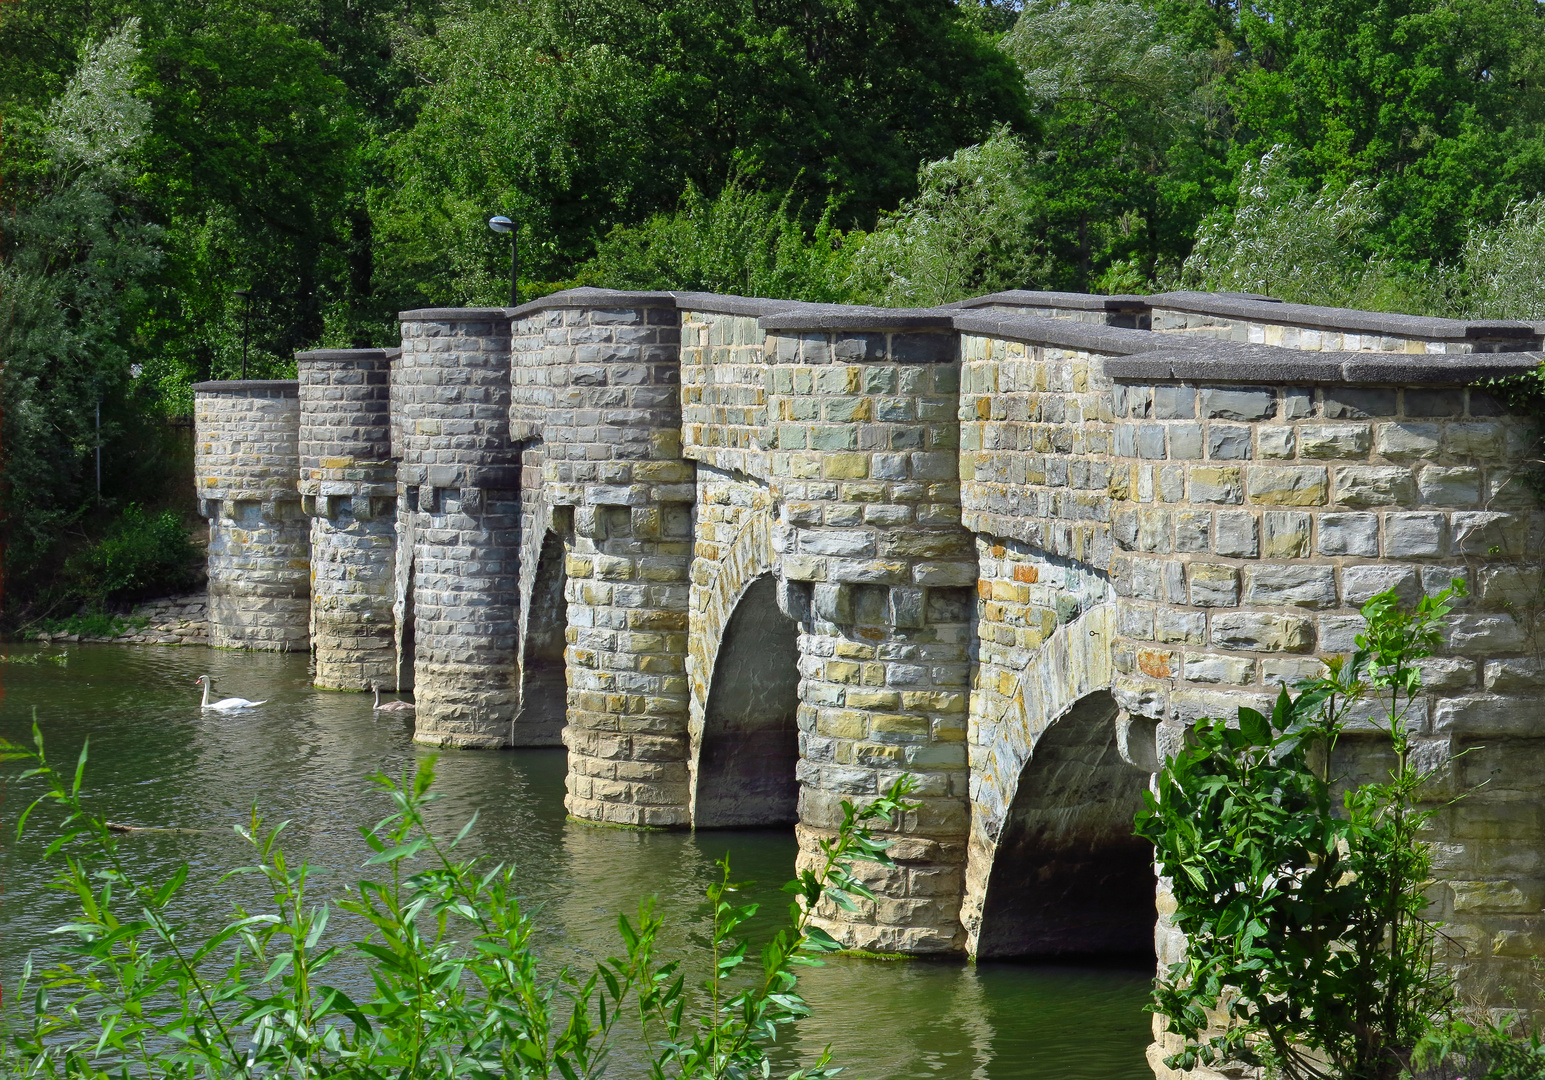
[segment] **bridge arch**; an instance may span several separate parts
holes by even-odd
[[[1005,903],[1014,898],[1012,865],[1022,865],[1026,842],[1021,830],[1034,830],[1036,812],[1058,808],[1040,803],[1048,785],[1063,782],[1051,778],[1059,760],[1087,752],[1099,763],[1107,735],[1113,752],[1141,789],[1147,781],[1145,772],[1124,763],[1125,740],[1118,740],[1122,723],[1111,695],[1115,604],[1107,599],[1061,625],[1015,669],[997,672],[996,682],[1010,681],[1013,690],[1003,696],[987,693],[991,673],[982,673],[973,701],[971,821],[961,918],[967,932],[967,952],[980,957],[1029,954],[1011,942],[1012,934],[986,926],[986,907],[991,893],[1001,930]],[[1068,828],[1095,827],[1077,811],[1082,796],[1071,790],[1062,800],[1062,815]],[[1151,909],[1145,932],[1151,937],[1153,883],[1150,869],[1145,897]],[[1041,754],[1042,741],[1057,732]]]
[[[711,563],[700,560],[693,588],[689,664],[690,802],[694,827],[714,827],[792,824],[797,818],[797,788],[798,628],[778,607],[770,507],[754,506],[747,512],[733,538]]]
[[[799,650],[797,625],[778,608],[776,577],[767,573],[752,580],[741,595],[724,630],[706,700],[703,726],[694,742],[693,823],[697,827],[746,827],[794,824],[798,819],[799,705]]]
[[[1152,949],[1155,887],[1151,846],[1133,835],[1133,819],[1148,785],[1148,774],[1123,760],[1117,737],[1117,703],[1108,691],[1096,691],[1080,700],[1039,735],[1031,759],[1025,764],[995,843],[973,949],[981,959],[1000,957],[1135,954]]]
[[[544,446],[539,440],[521,447],[521,534],[519,575],[518,652],[520,694],[518,711],[512,724],[511,746],[562,746],[562,732],[565,724],[567,683],[565,662],[567,607],[565,596],[567,543],[541,480],[545,457]]]

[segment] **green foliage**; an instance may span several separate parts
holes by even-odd
[[[1356,182],[1340,188],[1314,188],[1291,173],[1292,151],[1280,145],[1241,167],[1236,205],[1231,214],[1216,217],[1203,225],[1182,273],[1183,285],[1206,290],[1262,293],[1288,302],[1347,306],[1362,295],[1370,278],[1379,273],[1379,264],[1371,262],[1370,228],[1378,218],[1377,206],[1366,185]]]
[[[200,553],[179,514],[169,509],[152,515],[133,503],[126,507],[101,540],[68,558],[64,573],[75,594],[90,602],[136,599],[156,593],[167,593],[191,586],[196,578]]]
[[[711,198],[726,186],[792,193],[789,207],[834,205],[844,224],[868,222],[912,191],[918,163],[984,137],[1000,119],[1024,124],[1023,98],[1013,66],[945,0],[890,0],[881,4],[749,4],[736,0],[702,0],[662,6],[586,2],[452,7],[432,34],[408,38],[403,55],[419,81],[408,96],[419,120],[388,142],[384,156],[393,179],[373,192],[382,284],[401,304],[491,302],[501,296],[508,250],[483,225],[490,212],[505,211],[519,223],[524,273],[531,281],[567,281],[617,225],[636,231],[602,249],[600,276],[615,270],[616,246],[654,239],[668,249],[644,261],[674,268],[679,262],[680,231],[649,219],[662,214],[694,219],[696,192]],[[692,259],[690,271],[716,262],[710,253]]]
[[[1396,1080],[1449,1000],[1447,983],[1433,965],[1434,927],[1423,919],[1432,853],[1418,836],[1429,815],[1418,806],[1425,776],[1412,757],[1410,708],[1421,688],[1417,661],[1437,647],[1441,622],[1464,587],[1460,581],[1407,611],[1391,591],[1373,597],[1362,609],[1367,625],[1352,655],[1327,661],[1327,672],[1292,695],[1283,687],[1270,716],[1242,708],[1234,725],[1218,719],[1197,724],[1192,742],[1165,765],[1138,821],[1138,833],[1154,843],[1161,872],[1172,881],[1175,926],[1187,937],[1186,957],[1157,979],[1153,1007],[1187,1043],[1169,1062],[1179,1069],[1231,1060],[1268,1065],[1287,1080],[1328,1076],[1354,1080]],[[1334,797],[1341,780],[1331,772],[1334,751],[1355,715],[1383,734],[1392,759],[1386,780],[1353,786]]]
[[[1537,1028],[1520,1035],[1511,1030],[1514,1025],[1489,1021],[1475,1023],[1459,1020],[1437,1029],[1417,1049],[1413,1071],[1414,1080],[1536,1080],[1545,1075],[1545,1037]]]
[[[1463,244],[1467,221],[1495,219],[1511,199],[1532,196],[1545,187],[1545,159],[1539,140],[1545,104],[1541,83],[1540,25],[1533,5],[1504,0],[1276,0],[1268,9],[1241,7],[1231,34],[1241,60],[1228,78],[1226,96],[1233,112],[1239,159],[1251,159],[1280,143],[1303,151],[1305,176],[1315,186],[1344,187],[1359,180],[1377,188],[1381,210],[1380,237],[1390,254],[1403,261],[1454,257]]]
[[[1030,194],[1031,153],[1024,140],[1003,126],[982,144],[960,150],[949,158],[924,164],[918,175],[919,194],[882,219],[871,235],[849,239],[856,292],[867,301],[889,306],[930,306],[1000,289],[1020,287],[1035,272],[1038,247],[1035,231],[1036,209]]]
[[[789,192],[780,200],[752,188],[746,180],[736,178],[710,200],[689,186],[676,213],[656,215],[639,227],[616,227],[599,246],[595,255],[581,271],[576,283],[628,289],[689,290],[839,303],[853,298],[848,257],[842,235],[832,227],[830,207],[808,234]]]
[[[135,94],[139,25],[131,19],[112,35],[86,44],[79,66],[57,96],[42,109],[7,118],[7,129],[21,128],[25,150],[13,159],[10,182],[24,191],[24,205],[7,224],[0,250],[0,410],[0,444],[5,448],[5,537],[9,569],[24,574],[35,568],[61,535],[91,504],[94,495],[88,464],[97,442],[97,403],[106,402],[105,438],[125,423],[116,401],[127,389],[132,324],[147,302],[145,280],[158,267],[160,230],[146,221],[132,189],[148,132],[149,112]]]
[[[1130,0],[1089,0],[1076,4],[1044,0],[1027,5],[1002,47],[1019,64],[1045,136],[1045,147],[1034,160],[1026,198],[1033,205],[1039,262],[1026,280],[1041,287],[1080,290],[1116,285],[1129,292],[1185,256],[1197,222],[1211,206],[1211,188],[1225,179],[1220,168],[1223,145],[1211,128],[1202,92],[1210,69],[1206,56],[1164,27],[1150,5]]]
[[[752,953],[735,935],[756,907],[736,904],[727,862],[708,895],[712,911],[711,970],[697,995],[689,990],[681,959],[662,961],[655,953],[661,923],[647,901],[634,920],[618,919],[623,951],[583,972],[542,974],[514,868],[465,857],[458,850],[477,817],[450,839],[433,833],[424,820],[434,781],[432,756],[401,780],[374,777],[393,810],[375,826],[361,830],[376,875],[317,899],[315,866],[291,862],[280,843],[284,825],[268,828],[256,813],[239,832],[252,848],[255,863],[236,872],[256,875],[267,898],[201,941],[175,920],[177,896],[190,883],[187,863],[162,882],[142,880],[106,822],[86,809],[81,794],[87,748],[71,773],[50,766],[35,726],[35,750],[0,742],[0,757],[28,764],[18,779],[41,778],[47,789],[20,817],[19,832],[41,804],[56,806],[65,816],[46,854],[61,863],[57,886],[79,900],[80,916],[57,931],[70,939],[62,958],[34,974],[29,961],[16,997],[27,1010],[0,1049],[0,1071],[15,1077],[201,1076],[210,1078],[270,1076],[405,1080],[501,1077],[599,1077],[608,1069],[619,1019],[639,1024],[655,1080],[768,1077],[765,1046],[809,1011],[797,991],[796,969],[835,944],[809,923],[811,909],[823,899],[845,907],[871,895],[851,871],[852,861],[886,862],[885,847],[869,830],[908,810],[906,777],[861,810],[845,803],[843,826],[823,846],[823,863],[788,885],[796,897],[784,925],[760,952],[760,973],[740,971]],[[357,1002],[331,983],[346,958],[366,964],[374,990]],[[327,931],[334,910],[370,929],[349,941]],[[821,1080],[835,1074],[824,1054],[817,1066],[789,1074],[789,1080]]]

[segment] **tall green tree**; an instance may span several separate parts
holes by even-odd
[[[674,210],[689,186],[711,198],[733,177],[759,189],[796,195],[793,204],[818,209],[837,199],[837,224],[869,223],[915,189],[917,163],[982,139],[1004,120],[1024,130],[1029,124],[1018,74],[990,39],[946,0],[750,4],[742,0],[698,0],[668,5],[590,0],[551,0],[517,7],[467,7],[448,15],[407,50],[421,84],[410,93],[418,121],[390,143],[393,182],[376,193],[383,274],[390,277],[402,303],[498,299],[504,250],[482,225],[489,213],[505,209],[521,220],[524,267],[534,283],[565,279],[611,229]]]
[[[5,457],[0,503],[8,568],[18,578],[34,571],[95,503],[93,459],[95,448],[135,419],[128,405],[135,328],[151,298],[148,286],[159,265],[161,230],[148,221],[135,190],[151,123],[150,111],[135,91],[139,25],[130,19],[110,35],[86,44],[75,72],[42,110],[12,113],[8,192],[19,204],[0,243],[0,451]]]
[[[1042,256],[1038,285],[1072,290],[1130,288],[1151,277],[1160,265],[1178,263],[1218,181],[1223,149],[1199,94],[1209,70],[1207,57],[1165,28],[1154,12],[1135,0],[1095,0],[1079,3],[1039,0],[1026,8],[1003,42],[1003,50],[1017,61],[1045,132],[1045,145],[1029,176]]]

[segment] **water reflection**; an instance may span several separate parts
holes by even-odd
[[[411,721],[372,718],[369,696],[312,690],[304,657],[207,650],[76,646],[68,667],[0,665],[0,736],[26,741],[34,706],[56,764],[72,760],[86,736],[92,741],[88,783],[94,801],[114,821],[192,832],[132,832],[123,840],[136,865],[154,876],[187,859],[207,885],[188,895],[184,918],[212,926],[236,899],[253,900],[251,877],[213,884],[220,873],[251,858],[231,827],[248,819],[254,799],[274,823],[287,819],[288,850],[332,871],[332,882],[357,876],[367,852],[357,832],[390,811],[386,799],[370,792],[364,778],[377,771],[400,774],[428,752],[410,743]],[[1003,1080],[1054,1075],[1067,1080],[1143,1080],[1148,1026],[1144,972],[949,962],[892,962],[843,957],[802,975],[802,986],[816,1013],[778,1051],[779,1064],[808,1063],[829,1043],[850,1076],[879,1080],[908,1077]],[[788,899],[777,887],[792,874],[795,846],[789,831],[636,832],[568,822],[563,811],[564,751],[547,749],[504,753],[442,752],[439,761],[441,799],[431,813],[439,827],[454,832],[474,810],[481,815],[468,849],[516,865],[524,900],[536,913],[539,946],[548,962],[590,965],[620,949],[615,920],[655,894],[667,923],[662,952],[689,950],[708,930],[702,891],[718,872],[713,862],[730,851],[737,881],[754,881],[746,896],[765,905],[752,930],[769,927]],[[40,831],[18,843],[12,826],[30,792],[7,782],[0,794],[0,974],[9,990],[28,950],[46,948],[49,929],[68,919],[68,902],[49,888]],[[220,694],[271,699],[259,712],[234,717],[200,713],[194,678],[206,672],[217,678]],[[623,1042],[617,1076],[637,1075],[635,1045]],[[703,972],[703,952],[695,950],[692,967]]]

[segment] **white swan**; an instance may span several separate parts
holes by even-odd
[[[213,683],[211,677],[207,675],[202,675],[196,680],[196,684],[203,684],[203,697],[201,709],[227,712],[256,707],[266,703],[266,699],[262,701],[250,701],[246,699],[237,697],[228,698],[213,702],[210,701],[210,693]]]
[[[383,704],[380,700],[380,686],[378,681],[372,681],[371,685],[374,692],[373,712],[400,713],[415,713],[415,705],[406,701],[398,700],[390,701]]]

